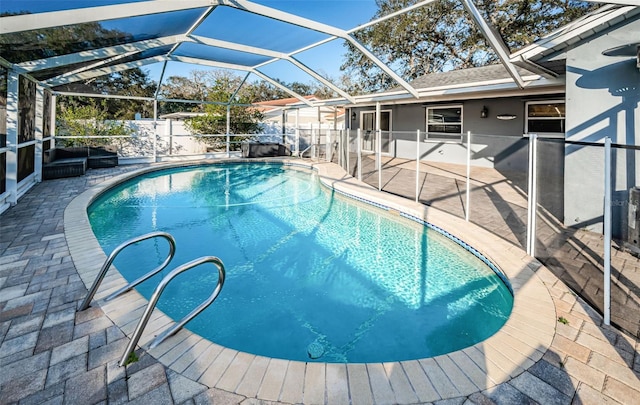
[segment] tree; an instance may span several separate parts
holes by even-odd
[[[114,142],[113,136],[130,136],[135,132],[122,121],[109,119],[108,115],[107,100],[103,100],[90,99],[88,103],[69,103],[61,107],[58,112],[57,121],[57,136],[80,136],[81,138],[60,139],[56,141],[64,146],[101,146],[113,144]]]
[[[153,117],[153,102],[129,99],[125,96],[144,97],[153,97],[155,93],[156,83],[150,80],[147,73],[138,68],[123,71],[98,77],[88,81],[75,82],[55,87],[54,90],[92,94],[120,95],[124,98],[111,98],[99,103],[105,110],[104,112],[108,118],[118,120],[133,120],[138,112],[144,117]],[[91,97],[70,96],[59,98],[59,102],[62,107],[68,104],[79,106],[85,105],[90,106],[95,104]]]
[[[216,73],[210,71],[192,70],[188,77],[178,76],[170,76],[163,84],[160,89],[159,95],[165,99],[185,100],[204,101],[209,99],[208,94],[209,88],[215,85],[216,79],[215,77]],[[199,103],[176,103],[166,102],[160,104],[159,111],[162,114],[178,112],[205,112],[204,104]],[[219,101],[228,101],[226,100],[216,100]]]
[[[459,0],[440,0],[382,22],[354,34],[356,38],[364,44],[383,61],[394,68],[398,74],[406,80],[411,80],[428,73],[486,65],[494,62],[498,59]],[[534,41],[554,29],[567,23],[597,6],[585,2],[572,0],[476,0],[475,4],[485,19],[495,27],[511,50],[515,50]],[[351,74],[360,86],[351,88],[350,92],[385,90],[397,84],[348,42],[347,51],[341,68]],[[384,16],[416,3],[416,0],[377,0],[378,10],[374,19]]]
[[[257,108],[246,106],[256,100],[252,99],[254,95],[250,87],[246,88],[244,86],[238,91],[242,80],[239,76],[227,71],[210,71],[208,79],[211,85],[205,88],[203,94],[208,101],[223,103],[232,101],[234,105],[230,106],[230,134],[252,134],[260,132],[263,115]],[[205,114],[188,119],[185,123],[188,130],[194,134],[208,135],[227,134],[227,104],[205,104],[201,106]],[[197,139],[219,150],[225,148],[226,139],[219,137],[198,137]],[[232,137],[231,150],[239,150],[239,142],[247,138],[239,137]],[[236,93],[233,101],[234,93]]]

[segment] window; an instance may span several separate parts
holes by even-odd
[[[526,120],[526,133],[557,134],[564,134],[565,130],[565,103],[562,101],[545,101],[541,102],[529,102],[526,106],[527,113]]]
[[[427,107],[427,138],[442,138],[446,139],[453,138],[459,138],[462,134],[462,105],[456,106]]]

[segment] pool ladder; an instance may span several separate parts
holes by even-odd
[[[223,262],[215,256],[203,256],[179,266],[173,270],[162,279],[154,291],[127,347],[120,361],[119,366],[125,365],[138,342],[163,291],[170,281],[183,272],[205,263],[212,263],[218,268],[218,281],[214,290],[210,296],[181,320],[167,329],[153,340],[149,347],[154,348],[166,339],[179,331],[187,323],[210,305],[218,296],[224,284],[226,274]],[[108,301],[132,289],[164,269],[174,257],[176,245],[174,238],[167,232],[151,232],[128,240],[117,246],[107,258],[99,272],[93,284],[78,311],[82,311],[88,308],[94,296],[117,255],[126,247],[145,240],[155,238],[165,238],[169,243],[169,253],[166,259],[159,266],[111,294],[105,299]]]

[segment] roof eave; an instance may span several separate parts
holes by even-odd
[[[491,93],[495,94],[498,93],[502,96],[517,95],[525,94],[529,92],[539,93],[541,89],[543,92],[556,93],[559,91],[564,91],[565,85],[564,77],[554,77],[550,78],[537,75],[523,76],[524,86],[522,89],[510,78],[465,84],[424,88],[417,89],[419,96],[419,101],[431,100],[434,98],[448,98],[453,97],[464,98],[465,96]],[[353,104],[347,104],[346,107],[356,107],[361,104],[366,104],[374,102],[389,102],[398,103],[415,101],[412,95],[401,91],[395,91],[370,95],[356,96],[357,103]]]
[[[601,31],[618,24],[635,16],[640,14],[640,7],[628,6],[617,6],[607,5],[599,9],[594,15],[585,17],[555,31],[532,44],[510,55],[511,62],[515,64],[523,60],[532,61],[536,61],[550,55],[560,53],[570,46],[576,43],[584,40]]]

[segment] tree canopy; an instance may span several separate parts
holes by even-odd
[[[438,0],[438,1],[384,21],[355,33],[355,37],[406,80],[411,80],[428,73],[486,65],[497,61],[497,57],[459,0]],[[572,0],[475,0],[475,4],[487,21],[494,26],[509,48],[514,51],[597,7],[587,2]],[[347,51],[341,68],[353,77],[351,92],[371,92],[390,88],[397,84],[350,44],[346,43]],[[379,18],[413,4],[418,0],[376,0],[379,9],[373,19]]]
[[[180,76],[172,76],[166,79],[161,87],[160,94],[163,99],[208,101],[242,103],[248,104],[285,98],[291,98],[290,94],[266,81],[248,82],[242,83],[243,77],[226,70],[192,70],[188,77]],[[333,92],[318,83],[278,82],[302,96],[314,95],[321,99],[336,96]],[[179,103],[163,102],[160,108],[160,113],[168,113],[181,111],[198,112],[205,112],[204,104],[194,103]],[[229,100],[237,89],[237,100]]]

